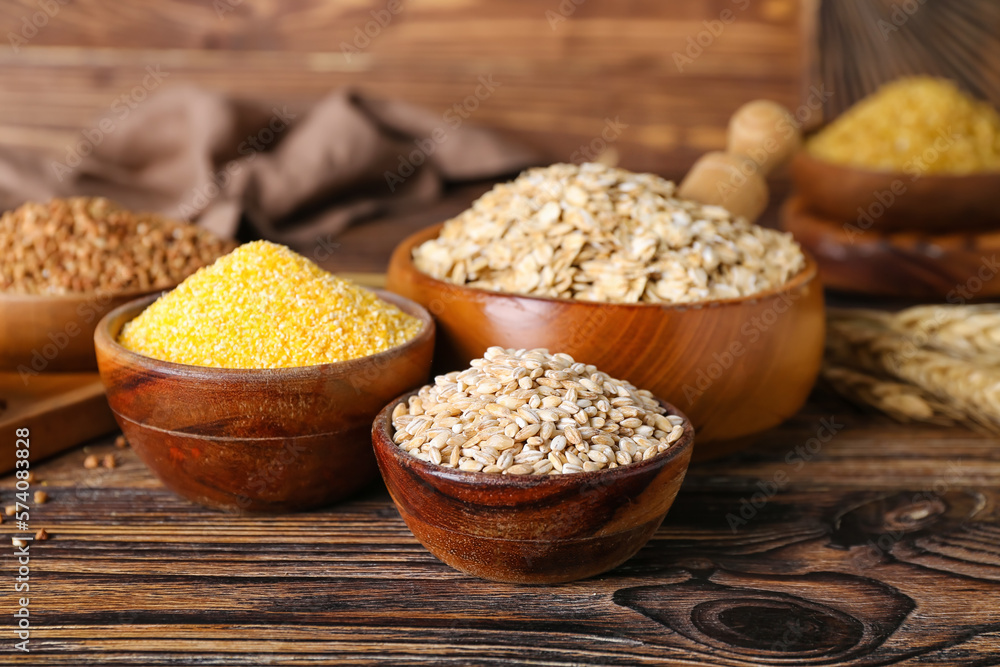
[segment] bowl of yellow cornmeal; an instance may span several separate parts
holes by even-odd
[[[859,233],[871,229],[884,233],[904,230],[936,232],[969,231],[1000,228],[1000,114],[990,103],[976,98],[949,80],[926,77],[912,77],[891,81],[807,138],[803,148],[792,160],[792,175],[796,191],[807,211]]]
[[[210,507],[235,511],[276,512],[322,506],[353,494],[378,475],[370,443],[371,423],[380,409],[395,397],[427,381],[435,338],[433,320],[421,306],[391,293],[370,291],[332,275],[287,248],[268,242],[251,242],[195,273],[170,292],[133,301],[107,314],[94,332],[98,364],[114,415],[138,455],[166,486],[188,499]]]

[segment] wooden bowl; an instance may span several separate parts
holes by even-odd
[[[786,201],[781,210],[782,226],[817,258],[823,283],[828,288],[871,295],[921,299],[944,299],[951,303],[997,298],[1000,294],[1000,280],[994,280],[998,272],[996,258],[1000,250],[1000,228],[992,232],[959,232],[944,234],[930,234],[916,231],[883,233],[873,230],[858,230],[850,225],[821,218],[807,210],[801,198],[793,196]]]
[[[132,352],[115,342],[123,325],[139,314],[155,297],[139,299],[110,312],[99,324],[95,334],[98,365],[113,413],[133,449],[166,486],[187,499],[214,508],[260,512],[299,510],[329,504],[359,490],[377,475],[369,440],[371,422],[388,400],[427,381],[433,352],[435,325],[426,310],[397,295],[379,292],[380,297],[423,321],[423,328],[414,339],[400,346],[372,356],[343,362],[292,368],[244,370],[211,368],[165,362]]]
[[[100,293],[53,295],[25,295],[0,292],[0,370],[18,371],[30,373],[53,372],[85,372],[97,370],[94,342],[94,332],[98,323],[108,312],[142,296],[160,292],[163,288],[121,293]]]
[[[815,262],[807,256],[806,268],[782,288],[747,298],[681,305],[611,304],[523,296],[475,289],[441,281],[417,270],[411,261],[414,247],[438,234],[441,225],[417,232],[398,246],[391,257],[386,287],[427,307],[438,322],[438,349],[435,363],[441,371],[462,368],[492,345],[514,348],[543,348],[572,355],[577,361],[593,364],[613,377],[623,378],[680,407],[690,417],[699,436],[698,458],[707,454],[705,442],[740,439],[779,424],[799,410],[817,378],[823,352],[825,326],[823,294]]]
[[[820,216],[840,223],[854,223],[862,228],[883,232],[901,231],[947,232],[1000,229],[1000,172],[959,175],[923,174],[867,170],[823,161],[802,150],[793,157],[791,171],[795,190],[807,208]]]
[[[685,434],[665,452],[649,460],[609,470],[564,475],[514,476],[460,471],[423,462],[398,447],[392,440],[391,411],[412,393],[394,400],[377,416],[372,429],[372,441],[381,474],[401,516],[416,538],[438,559],[460,571],[493,581],[536,584],[574,581],[613,569],[635,554],[658,529],[678,493],[690,460],[695,431],[685,417]],[[665,403],[669,414],[685,415]]]

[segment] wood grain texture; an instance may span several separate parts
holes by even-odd
[[[569,475],[507,475],[467,472],[428,464],[403,451],[393,440],[392,412],[399,401],[392,402],[376,417],[372,431],[372,442],[381,475],[399,512],[417,539],[438,558],[456,569],[488,580],[509,583],[544,584],[574,581],[607,572],[633,556],[658,529],[678,493],[691,458],[694,434],[690,421],[674,407],[661,403],[669,414],[684,417],[684,434],[668,450],[651,459],[615,469]]]
[[[680,176],[703,151],[724,148],[726,120],[739,105],[757,97],[768,97],[794,108],[798,104],[802,67],[798,3],[793,0],[765,0],[749,3],[714,0],[682,3],[586,1],[564,16],[559,2],[456,0],[407,0],[384,28],[370,22],[388,6],[384,0],[321,1],[221,0],[216,4],[170,0],[152,5],[136,0],[111,5],[93,0],[78,0],[65,6],[15,52],[7,43],[0,51],[0,142],[48,147],[61,156],[102,116],[114,116],[110,106],[140,85],[149,65],[168,73],[162,85],[196,84],[226,91],[240,99],[299,112],[337,86],[354,85],[374,95],[412,101],[443,114],[472,94],[481,76],[490,76],[500,87],[471,114],[468,121],[494,127],[542,149],[553,161],[594,157],[608,142],[599,141],[611,118],[628,125],[611,143],[626,167]],[[33,2],[0,2],[0,20],[15,31],[38,10]],[[718,31],[723,10],[734,12],[717,37],[707,31],[706,20]],[[694,57],[678,66],[674,53],[687,58],[688,48]],[[363,49],[364,37],[357,36],[367,28],[374,34]]]
[[[379,296],[422,321],[422,329],[408,342],[372,356],[329,364],[275,369],[236,369],[203,367],[162,361],[127,350],[116,342],[122,326],[135,317],[157,297],[139,299],[109,313],[98,326],[95,338],[99,369],[112,413],[141,458],[167,486],[188,499],[211,507],[237,511],[280,512],[322,506],[350,495],[377,476],[370,444],[371,422],[392,398],[424,384],[429,376],[435,331],[433,320],[422,307],[396,295],[380,292]]]
[[[458,370],[493,345],[517,348],[542,347],[571,354],[576,360],[595,365],[613,377],[623,378],[675,405],[690,417],[700,440],[695,457],[710,453],[715,441],[738,440],[778,424],[801,408],[818,374],[824,337],[823,292],[816,278],[816,265],[810,258],[802,272],[782,288],[752,298],[717,301],[702,305],[607,304],[532,297],[475,289],[441,281],[417,270],[412,261],[413,248],[440,233],[435,225],[406,238],[394,251],[387,275],[387,288],[426,306],[438,322],[438,342],[435,360],[437,369]]]
[[[381,484],[327,510],[267,517],[218,513],[190,504],[161,487],[131,450],[114,450],[109,438],[35,467],[52,500],[32,512],[32,527],[46,527],[53,539],[32,544],[32,613],[37,615],[31,654],[4,653],[5,664],[280,665],[306,664],[503,664],[712,665],[987,665],[1000,653],[1000,504],[1000,440],[960,430],[908,427],[857,412],[834,396],[818,392],[803,411],[748,451],[725,461],[693,465],[663,526],[632,560],[603,576],[551,587],[491,583],[460,574],[431,556],[410,534]],[[116,470],[84,470],[86,454],[114,453],[120,461]],[[8,573],[16,566],[9,549],[2,552],[0,566]],[[8,498],[14,481],[6,477],[0,485]],[[9,522],[0,525],[2,535],[14,532]]]

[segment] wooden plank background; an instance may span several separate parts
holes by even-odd
[[[0,3],[0,21],[5,28],[0,53],[0,144],[43,146],[62,153],[121,96],[140,84],[149,64],[169,73],[163,85],[195,84],[223,90],[241,99],[302,110],[337,86],[350,85],[379,96],[404,99],[443,113],[475,90],[479,76],[489,76],[501,86],[472,114],[471,121],[502,130],[542,149],[551,159],[566,160],[601,134],[607,118],[618,118],[629,126],[615,143],[622,166],[678,177],[703,151],[722,147],[727,117],[742,103],[761,96],[797,106],[804,72],[802,35],[803,9],[798,0],[703,0],[687,2],[652,0],[400,0],[399,10],[383,29],[374,22],[373,11],[386,15],[387,0],[178,0],[102,2],[91,0],[7,0]],[[700,38],[707,46],[680,72],[673,56]],[[367,47],[346,55],[344,47],[367,27],[375,33]],[[716,38],[706,30],[728,10],[733,19]]]

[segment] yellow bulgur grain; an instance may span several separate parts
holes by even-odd
[[[812,155],[830,162],[891,171],[904,171],[911,174],[928,173],[966,174],[975,172],[1000,171],[1000,115],[990,104],[968,95],[950,80],[921,76],[899,79],[883,86],[874,94],[857,103],[808,142],[807,149]]]
[[[200,366],[253,369],[296,367],[341,361],[372,355],[402,344],[417,336],[422,322],[358,286],[335,277],[282,245],[259,241],[244,245],[195,273],[124,326],[118,341],[129,350],[162,360]]]

